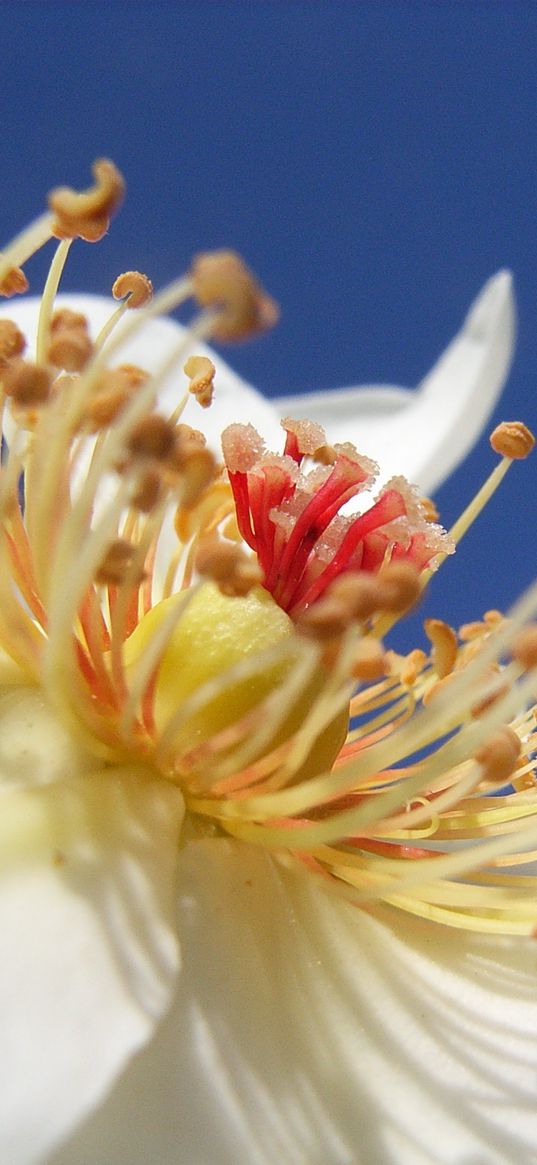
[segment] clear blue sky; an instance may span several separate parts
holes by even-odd
[[[90,160],[103,153],[114,158],[129,179],[129,199],[104,245],[80,249],[69,278],[72,287],[106,291],[118,270],[141,266],[159,285],[180,271],[197,249],[228,244],[242,251],[283,306],[282,322],[273,336],[231,354],[231,363],[266,394],[373,381],[415,385],[453,333],[482,282],[501,265],[514,269],[519,306],[519,347],[502,415],[537,424],[536,373],[537,4],[530,0],[358,2],[178,2],[40,3],[1,3],[3,80],[1,196],[6,239],[41,207],[44,191],[60,182],[87,185]],[[438,583],[434,611],[455,622],[478,615],[483,607],[508,603],[536,572],[533,527],[537,463],[519,469]],[[439,496],[443,518],[449,524],[492,461],[485,441]]]

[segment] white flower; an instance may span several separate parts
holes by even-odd
[[[320,628],[299,636],[271,597],[266,626],[244,608],[233,635],[241,650],[234,659],[221,647],[218,591],[194,591],[188,607],[171,598],[147,614],[149,595],[143,573],[135,574],[152,513],[131,501],[150,463],[132,441],[136,419],[123,413],[101,425],[92,461],[87,460],[85,425],[94,420],[91,373],[81,375],[81,412],[69,414],[71,386],[57,381],[45,413],[28,401],[19,366],[2,374],[14,401],[5,429],[11,445],[0,488],[0,959],[2,1088],[0,1097],[0,1160],[8,1165],[531,1165],[536,1139],[537,1001],[533,939],[502,937],[530,933],[536,922],[534,879],[502,871],[536,841],[533,719],[521,712],[535,685],[535,647],[531,631],[519,641],[515,632],[535,611],[533,594],[514,612],[512,624],[491,618],[460,639],[442,623],[428,628],[432,655],[390,660],[390,674],[372,689],[364,681],[352,709],[366,726],[349,740],[330,777],[323,771],[339,749],[341,713],[347,721],[350,650],[357,647],[351,615],[328,651]],[[486,292],[477,316],[437,367],[442,392],[461,382],[473,436],[499,389],[511,350],[509,287],[502,275]],[[220,480],[200,486],[190,461],[150,467],[162,490],[179,473],[179,514],[175,522],[187,555],[189,540],[206,528],[207,494]],[[221,364],[214,416],[217,430],[230,420],[255,420],[270,439],[275,431],[274,411]],[[397,479],[380,496],[394,498],[405,514],[378,527],[390,546],[420,566],[426,533],[420,504]],[[133,335],[121,359],[143,367],[166,364],[177,344],[178,326],[155,319]],[[261,457],[267,484],[287,476],[296,522],[308,506],[308,480],[288,460]],[[452,432],[459,406],[440,410],[432,442],[437,463],[452,465]],[[405,605],[380,575],[373,608],[361,628],[380,632],[382,613]],[[389,768],[417,748],[458,730],[420,773],[410,765],[398,774]],[[268,503],[254,501],[258,470],[254,457],[246,472],[255,537],[262,546]],[[416,458],[424,441],[419,415],[436,399],[435,382],[407,409]],[[99,331],[110,309],[100,301],[69,299]],[[460,848],[449,846],[431,875],[427,839],[471,839]],[[174,408],[178,372],[159,386],[161,409]],[[334,464],[358,479],[366,463],[340,451]],[[34,306],[18,305],[6,313],[31,334]],[[206,655],[218,654],[214,668],[200,648],[196,604],[201,593]],[[312,578],[340,553],[321,545]],[[352,656],[357,676],[365,681],[371,655]],[[485,796],[512,776],[515,791],[495,799]],[[128,533],[135,557],[109,554]],[[163,560],[147,567],[160,597]],[[467,705],[481,699],[491,707],[472,720]],[[501,684],[489,666],[509,654]],[[24,468],[24,515],[16,502]],[[170,547],[170,528],[159,521],[164,548]],[[214,719],[213,705],[223,698],[224,721]],[[330,470],[316,470],[315,483],[329,479]]]

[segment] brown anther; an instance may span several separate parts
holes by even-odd
[[[533,624],[523,629],[516,638],[513,646],[512,653],[514,659],[526,670],[537,667],[537,625]]]
[[[136,565],[137,548],[126,540],[119,538],[108,549],[96,573],[96,582],[105,585],[121,585],[128,580],[131,585],[138,585],[144,578],[144,568]]]
[[[351,618],[363,622],[370,618],[379,608],[379,589],[377,576],[364,572],[349,572],[340,575],[331,584],[327,592],[327,597],[336,601],[347,609]]]
[[[88,332],[88,319],[83,313],[77,312],[67,307],[62,307],[55,310],[51,318],[50,331],[52,335],[59,331],[68,330],[82,330]]]
[[[162,494],[162,479],[160,474],[154,470],[148,470],[141,476],[131,500],[132,506],[143,513],[149,513],[154,509]]]
[[[202,493],[215,478],[218,471],[214,455],[207,447],[199,446],[193,443],[191,450],[184,454],[181,473],[181,483],[182,487],[181,500],[181,506],[187,510],[196,505]]]
[[[94,388],[92,396],[85,403],[85,420],[91,431],[96,432],[110,424],[120,413],[127,402],[137,390],[147,382],[149,374],[135,365],[125,364],[113,369],[107,369],[102,372]]]
[[[412,564],[404,562],[392,562],[383,567],[377,576],[379,587],[378,609],[396,614],[406,613],[416,602],[420,595],[419,575],[416,569]]]
[[[176,427],[176,431],[179,447],[182,448],[189,446],[205,447],[207,443],[205,436],[202,432],[184,423],[179,423]]]
[[[49,194],[48,205],[55,217],[51,232],[59,238],[72,238],[79,237],[90,242],[98,241],[108,230],[111,217],[120,206],[124,196],[125,188],[124,179],[114,163],[107,159],[99,159],[93,164],[92,171],[95,181],[94,185],[85,191],[78,192],[68,187],[58,187]]]
[[[143,306],[151,300],[153,293],[153,286],[151,280],[144,274],[137,271],[129,271],[118,276],[113,285],[112,290],[113,297],[118,300],[128,297],[127,306],[130,310]]]
[[[127,447],[130,453],[137,457],[149,458],[159,461],[165,461],[173,451],[176,441],[176,434],[174,426],[163,417],[157,414],[152,414],[141,419],[132,429],[127,442]]]
[[[200,541],[196,557],[196,568],[201,575],[212,579],[224,594],[232,596],[244,596],[262,581],[262,573],[256,559],[246,555],[239,546],[223,542],[215,537],[208,537]]]
[[[312,460],[317,463],[326,466],[335,464],[337,457],[337,453],[333,446],[326,444],[319,447],[312,455]]]
[[[214,364],[209,358],[202,356],[191,356],[184,365],[184,372],[190,380],[189,392],[195,396],[199,405],[204,408],[209,407],[212,402],[214,391],[214,378],[216,370]]]
[[[452,671],[457,659],[458,651],[457,637],[453,628],[441,620],[430,618],[424,621],[424,630],[432,645],[431,655],[433,666],[439,678],[443,679]]]
[[[510,728],[506,726],[501,728],[483,745],[474,753],[474,759],[484,768],[483,779],[494,784],[506,781],[512,774],[516,768],[521,749],[521,743],[517,734]]]
[[[424,496],[420,498],[420,504],[423,515],[427,521],[433,523],[438,522],[439,518],[439,512],[434,501],[428,497]]]
[[[26,346],[26,340],[24,335],[13,321],[3,318],[0,322],[0,366],[4,365],[10,361],[22,355]]]
[[[352,677],[365,682],[372,682],[387,674],[387,663],[383,646],[380,641],[370,638],[363,638],[357,645],[355,656],[352,667]]]
[[[211,578],[215,581],[219,582],[231,576],[242,553],[239,546],[224,542],[217,538],[209,536],[200,540],[197,550],[195,562],[197,570],[202,576]]]
[[[327,597],[319,600],[299,615],[296,621],[296,629],[302,634],[321,642],[340,638],[349,626],[349,614],[344,605],[334,598]]]
[[[51,335],[47,355],[50,362],[57,368],[63,369],[69,372],[78,372],[82,370],[92,355],[93,345],[88,333],[82,328],[66,328],[57,328]]]
[[[194,294],[201,306],[219,309],[213,327],[212,334],[217,341],[237,341],[274,326],[278,318],[278,308],[274,301],[267,295],[239,256],[233,251],[222,250],[195,256],[191,273]]]
[[[50,372],[45,368],[17,358],[6,368],[2,375],[4,391],[7,396],[11,397],[15,404],[25,407],[37,406],[46,402],[49,398],[52,379]]]
[[[29,289],[29,283],[22,269],[18,268],[11,268],[4,276],[0,283],[0,297],[10,298],[18,294],[23,294]]]
[[[526,458],[534,448],[535,438],[530,430],[521,422],[503,422],[497,426],[490,437],[490,443],[494,451],[501,456],[516,460]]]

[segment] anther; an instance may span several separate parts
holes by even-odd
[[[341,638],[350,623],[349,610],[336,598],[327,597],[321,599],[299,615],[296,621],[296,627],[299,632],[320,642]]]
[[[523,629],[516,638],[512,650],[513,657],[526,671],[537,667],[537,625],[534,624]]]
[[[24,335],[13,321],[5,319],[0,321],[0,366],[4,365],[10,361],[22,355],[26,346],[26,340]]]
[[[196,556],[196,568],[202,576],[211,578],[223,593],[230,596],[243,597],[262,582],[262,573],[255,558],[245,555],[239,546],[222,542],[216,538],[208,537],[200,541]]]
[[[143,567],[135,568],[137,548],[125,539],[117,539],[107,550],[96,573],[96,582],[105,585],[122,585],[128,578],[131,585],[137,585],[144,579],[144,572]]]
[[[10,298],[18,294],[23,294],[29,289],[29,283],[23,271],[19,268],[11,268],[4,276],[0,283],[0,295],[6,298]]]
[[[432,645],[431,657],[434,668],[439,678],[442,679],[452,672],[458,653],[457,637],[455,631],[446,623],[441,620],[430,618],[424,621],[424,630]]]
[[[214,338],[221,341],[237,341],[273,326],[277,321],[279,312],[276,304],[264,291],[238,255],[232,251],[222,250],[216,252],[200,254],[194,259],[191,274],[195,296],[202,307],[215,307],[219,309],[212,331]]]
[[[176,441],[176,432],[174,426],[163,417],[157,414],[152,414],[141,419],[131,431],[127,443],[128,451],[134,456],[153,459],[159,461],[165,461],[173,451]]]
[[[366,682],[372,682],[387,674],[387,664],[385,652],[382,644],[378,639],[364,638],[358,643],[351,670],[353,678]]]
[[[215,366],[209,358],[202,356],[191,356],[185,364],[183,370],[190,380],[189,392],[195,396],[199,405],[204,408],[209,407],[212,402],[214,391]]]
[[[120,413],[127,402],[136,391],[148,381],[148,373],[134,365],[122,365],[114,369],[107,369],[102,372],[94,389],[94,394],[85,403],[84,415],[91,431],[97,431],[109,425]]]
[[[423,515],[427,522],[434,523],[438,522],[440,515],[435,503],[430,497],[422,496],[419,500]]]
[[[57,368],[63,369],[68,372],[78,372],[82,370],[92,355],[93,347],[91,339],[86,331],[81,328],[62,328],[52,333],[47,353],[49,361]]]
[[[498,454],[512,460],[525,459],[535,446],[535,438],[529,429],[521,422],[502,422],[493,432],[490,437],[490,443],[494,451]]]
[[[143,306],[151,300],[153,293],[153,285],[149,278],[143,273],[136,271],[130,271],[119,275],[112,286],[112,295],[116,300],[127,299],[127,308],[134,309]]]
[[[162,479],[160,474],[154,470],[147,470],[140,478],[131,500],[132,506],[143,513],[150,513],[154,508],[160,499],[162,492]]]
[[[192,447],[183,452],[181,471],[181,506],[188,510],[196,505],[201,495],[207,487],[215,478],[218,472],[214,455],[207,447],[197,445],[192,442]]]
[[[31,407],[45,403],[49,397],[52,379],[49,372],[46,368],[18,359],[8,366],[2,376],[4,392],[17,404],[24,407]]]
[[[493,783],[502,783],[510,777],[516,768],[521,749],[521,743],[517,734],[510,728],[506,726],[497,731],[490,739],[475,752],[474,758],[483,768],[483,779]]]
[[[412,564],[404,562],[392,562],[382,568],[377,577],[379,589],[378,609],[392,613],[399,614],[406,613],[417,601],[420,595],[419,575],[416,569]]]
[[[68,187],[58,187],[49,194],[48,205],[55,217],[51,232],[59,238],[72,238],[79,237],[89,242],[95,242],[102,238],[108,229],[111,216],[119,207],[124,197],[125,187],[124,179],[112,161],[106,159],[99,159],[93,164],[92,171],[95,181],[94,185],[85,191],[78,192]]]

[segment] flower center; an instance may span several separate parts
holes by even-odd
[[[175,756],[192,757],[211,742],[219,738],[225,750],[227,732],[230,745],[272,715],[266,699],[277,693],[300,665],[301,650],[297,644],[292,621],[263,588],[256,587],[243,597],[223,595],[214,583],[208,582],[198,587],[175,622],[160,661],[154,690],[154,718],[158,737],[166,736]],[[274,713],[274,726],[267,740],[265,731],[261,747],[264,753],[272,751],[290,739],[299,729],[311,704],[322,691],[326,678],[322,670],[317,669],[313,678],[301,688],[285,709],[285,715]],[[127,677],[143,659],[168,617],[175,618],[179,604],[186,601],[180,593],[162,601],[148,612],[124,645]],[[331,766],[345,739],[348,722],[348,709],[346,705],[330,722],[316,741],[313,765],[317,772]]]

